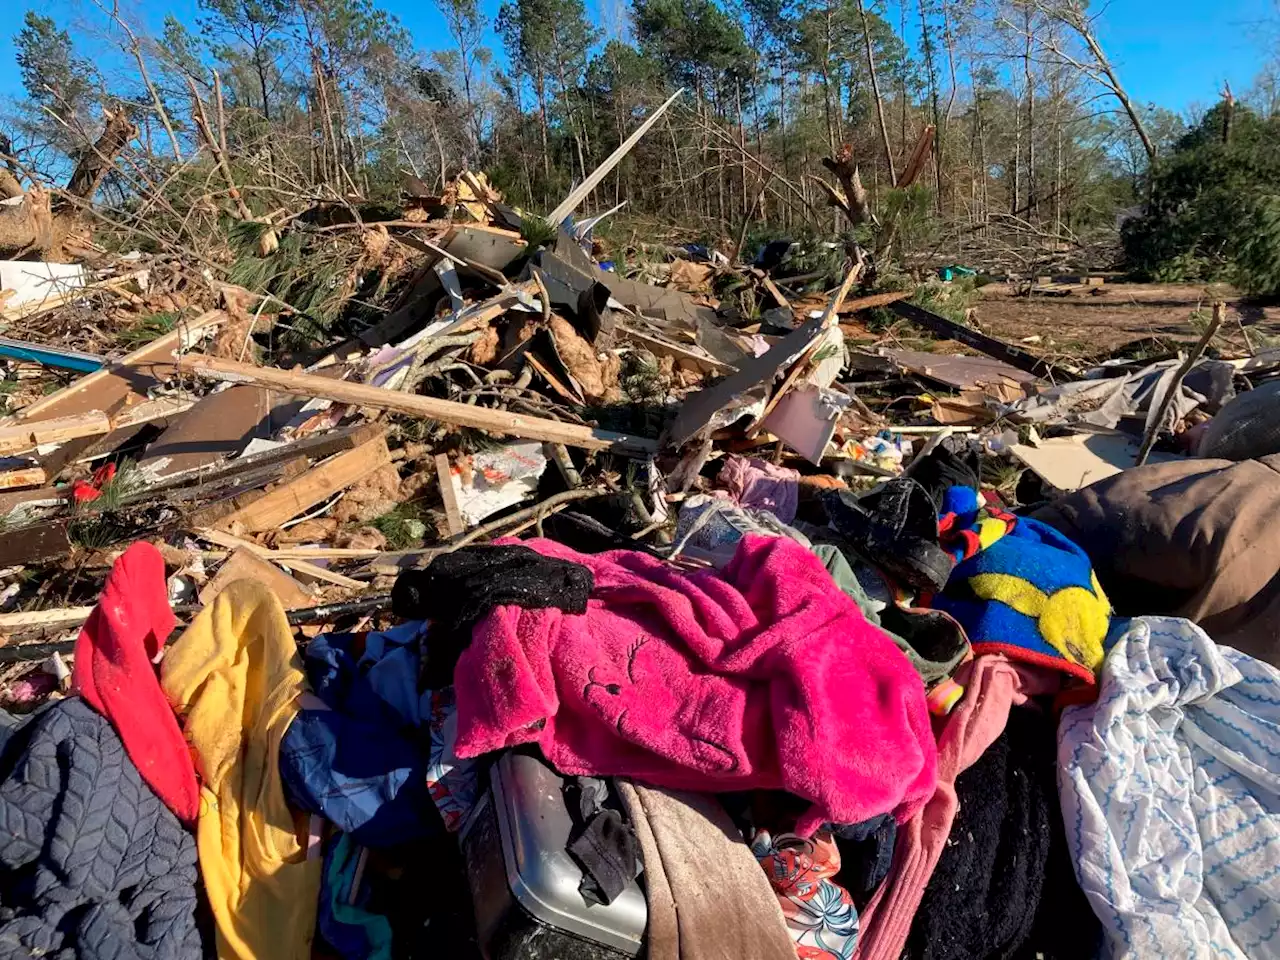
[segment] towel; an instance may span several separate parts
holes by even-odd
[[[791,540],[748,535],[725,570],[687,574],[649,556],[627,551],[583,556],[550,541],[530,540],[533,549],[590,567],[596,584],[585,615],[501,606],[475,628],[473,642],[457,663],[458,755],[463,758],[534,741],[557,770],[568,775],[624,776],[655,785],[703,792],[779,788],[811,802],[795,829],[806,837],[824,823],[855,823],[892,810],[900,820],[910,817],[933,791],[936,759],[923,686],[908,660],[881,631],[871,626],[812,554]]]
[[[152,544],[141,541],[132,544],[116,561],[105,582],[99,601],[77,637],[72,675],[73,689],[115,728],[137,770],[163,803],[185,823],[195,823],[199,808],[199,790],[191,757],[178,722],[161,688],[153,664],[177,622],[169,606],[163,558]]]
[[[651,788],[621,780],[616,787],[635,830],[643,858],[647,906],[646,955],[651,960],[797,960],[781,909],[765,875],[716,797]]]
[[[981,505],[975,489],[953,486],[947,494],[939,524],[940,540],[957,561],[943,591],[931,597],[930,605],[955,617],[967,633],[975,653],[1000,652],[1014,659],[1057,669],[1092,685],[1104,659],[1104,643],[1110,624],[1110,605],[1083,550],[1053,528],[1034,520],[1013,515],[992,506]]]
[[[1133,620],[1107,657],[1096,703],[1066,709],[1058,729],[1058,781],[1066,838],[1078,878],[1108,938],[1103,956],[1113,958],[1178,957],[1261,958],[1280,954],[1280,670],[1211,640],[1198,626],[1179,618],[1143,617]]]
[[[251,580],[234,581],[207,606],[171,648],[162,665],[162,685],[175,709],[184,717],[185,734],[196,753],[203,783],[196,837],[200,868],[217,926],[217,952],[220,960],[307,960],[310,956],[321,882],[321,859],[306,859],[306,817],[289,809],[279,771],[280,742],[298,710],[298,697],[307,690],[305,676],[283,608],[267,586]]]

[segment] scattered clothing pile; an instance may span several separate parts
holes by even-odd
[[[545,525],[554,538],[465,547],[400,576],[390,599],[401,624],[385,630],[295,638],[278,598],[257,581],[229,583],[176,638],[159,551],[137,542],[119,558],[76,645],[72,693],[6,729],[0,752],[0,956],[187,958],[484,956],[498,960],[545,955],[666,960],[950,960],[1017,957],[1280,956],[1280,681],[1268,589],[1277,563],[1256,572],[1242,548],[1258,540],[1233,517],[1267,504],[1262,462],[1161,465],[1128,472],[1023,516],[981,491],[976,458],[950,444],[863,497],[760,461],[728,457],[716,491],[685,497],[668,555],[627,548],[591,519],[565,515]],[[1211,540],[1211,566],[1196,565],[1182,536]],[[1216,627],[1251,640],[1246,653],[1210,639]]]

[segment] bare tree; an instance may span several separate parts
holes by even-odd
[[[873,91],[879,126],[884,148],[889,180],[892,185],[897,179],[893,154],[888,132],[883,98],[878,79],[869,24],[863,0],[857,0],[858,9],[861,20],[869,76]]]
[[[1093,25],[1094,19],[1087,15],[1081,0],[1034,0],[1034,5],[1048,17],[1069,27],[1083,42],[1093,62],[1089,64],[1068,52],[1055,36],[1046,39],[1029,30],[1013,27],[1024,33],[1029,43],[1034,43],[1062,61],[1078,69],[1104,88],[1118,100],[1128,117],[1150,160],[1155,161],[1157,152],[1141,115],[1123,86],[1113,66],[1098,40]],[[1015,26],[1006,20],[1006,25]]]

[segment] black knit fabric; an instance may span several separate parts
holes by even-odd
[[[54,704],[14,734],[0,761],[0,958],[51,957],[66,960],[198,960],[202,955],[202,940],[196,924],[198,868],[195,841],[140,777],[112,726],[77,697]]]
[[[1014,956],[1027,942],[1043,898],[1050,850],[1053,818],[1057,817],[1054,732],[1050,718],[1030,708],[1013,708],[1006,729],[972,767],[961,773],[956,782],[959,808],[947,842],[914,919],[905,955],[916,960],[1000,960]]]
[[[516,606],[528,609],[555,608],[570,614],[585,614],[594,579],[590,570],[579,564],[543,556],[527,547],[516,545],[467,547],[436,558],[427,568],[401,572],[392,589],[392,608],[395,615],[409,620],[433,620],[424,669],[424,686],[433,689],[451,683],[454,664],[471,639],[471,627],[498,606]]]

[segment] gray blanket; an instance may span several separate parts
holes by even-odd
[[[13,733],[0,758],[0,958],[52,957],[61,960],[200,960],[203,943],[196,924],[198,868],[195,841],[140,777],[112,726],[79,698],[56,702]]]

